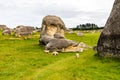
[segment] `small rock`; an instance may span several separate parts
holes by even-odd
[[[83,33],[79,32],[78,31],[77,36],[83,36]]]
[[[83,48],[87,48],[88,47],[85,43],[81,42],[80,41],[79,46]]]
[[[44,50],[45,53],[49,53],[49,50]]]

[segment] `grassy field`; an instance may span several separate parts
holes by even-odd
[[[31,38],[27,39],[19,38],[12,36],[2,36],[0,31],[0,80],[120,80],[120,61],[119,59],[107,58],[102,58],[94,55],[97,53],[91,49],[85,50],[84,52],[80,53],[80,58],[76,59],[75,56],[76,53],[59,53],[59,55],[57,56],[52,56],[54,55],[44,53],[44,47],[38,45],[39,35],[40,34],[33,35]],[[74,40],[79,42],[83,42],[90,46],[95,46],[99,37],[100,33],[83,33],[85,34],[81,37],[79,37],[75,34],[67,34],[66,32],[66,37],[69,39]]]

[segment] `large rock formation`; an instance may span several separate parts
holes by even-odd
[[[104,29],[101,34],[97,45],[97,52],[100,54],[98,55],[105,56],[109,56],[107,57],[112,56],[118,57],[119,56],[120,58],[120,0],[115,0],[113,7],[113,8],[109,17],[106,24]]]
[[[6,25],[0,25],[0,30],[4,30],[8,28]]]
[[[68,52],[81,52],[81,48],[79,47],[79,43],[75,42],[71,40],[65,39],[64,34],[64,33],[66,29],[64,22],[58,17],[56,16],[49,15],[43,18],[42,26],[42,29],[39,42],[40,44],[44,44],[45,46],[45,50],[51,51],[55,51]]]
[[[25,26],[22,25],[18,26],[15,28],[15,35],[20,37],[21,36],[31,35],[34,30],[35,30],[34,27],[29,26]]]
[[[75,47],[79,45],[79,44],[70,40],[65,39],[61,39],[53,38],[55,39],[51,39],[47,45],[45,47],[46,50],[55,51],[61,51],[65,52],[66,50],[65,49],[70,46],[71,46]],[[71,52],[73,52],[76,51],[71,48],[72,49]]]
[[[43,19],[42,23],[42,27],[41,34],[39,42],[41,45],[41,43],[46,45],[49,41],[51,39],[55,37],[55,34],[59,35],[59,37],[62,36],[60,37],[64,37],[64,33],[66,29],[64,22],[61,20],[62,19],[56,16],[55,16],[51,15],[53,16],[49,15],[47,17],[46,15]]]
[[[2,35],[11,35],[12,32],[10,28],[6,28],[6,29],[2,31]]]

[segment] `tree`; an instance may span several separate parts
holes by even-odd
[[[81,26],[77,25],[77,29],[81,28],[79,27]]]
[[[120,0],[115,0],[113,7],[113,8],[109,17],[104,28],[104,29],[101,34],[97,44],[97,51],[99,55],[104,56],[120,57]]]
[[[77,27],[72,29],[74,30],[91,30],[96,29],[100,29],[96,24],[92,23],[87,23],[86,24],[82,24],[75,26]]]

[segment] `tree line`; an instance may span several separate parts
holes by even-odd
[[[80,24],[78,25],[74,28],[71,29],[76,30],[92,30],[103,29],[105,27],[97,27],[99,26],[93,23],[87,23],[85,24]]]

